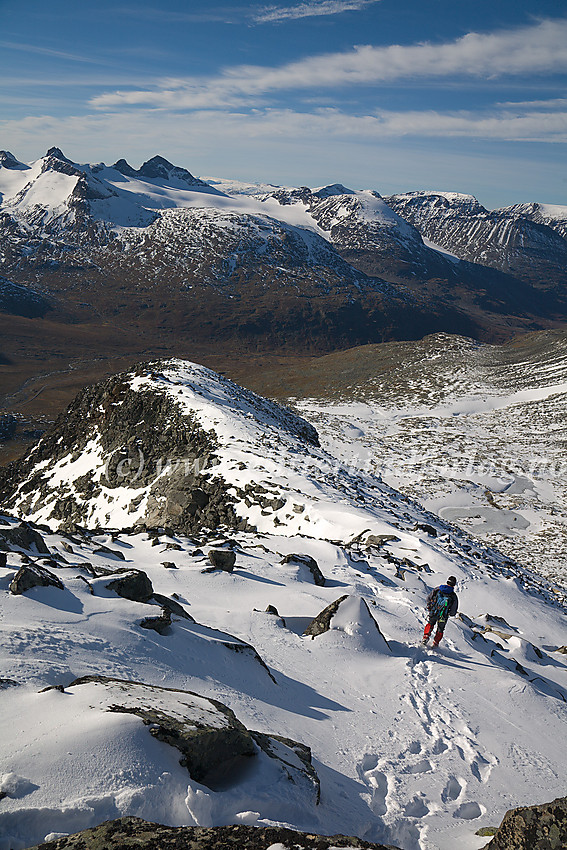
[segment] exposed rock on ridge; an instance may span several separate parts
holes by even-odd
[[[125,817],[76,834],[38,845],[30,850],[129,850],[154,850],[158,847],[162,850],[266,850],[270,847],[295,848],[302,850],[333,850],[338,847],[350,850],[400,850],[391,845],[375,844],[358,838],[341,835],[323,836],[300,832],[282,827],[268,827],[260,828],[243,825],[216,827],[171,827],[147,822],[136,817]]]

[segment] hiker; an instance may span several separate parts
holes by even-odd
[[[433,646],[437,647],[441,640],[449,617],[456,615],[458,608],[458,598],[454,590],[456,583],[456,578],[450,575],[446,584],[441,585],[430,593],[427,599],[428,617],[428,622],[425,627],[422,644],[426,645],[433,630],[434,625],[437,623],[437,630],[434,637]]]

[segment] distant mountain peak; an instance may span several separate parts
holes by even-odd
[[[12,170],[20,170],[28,168],[25,164],[20,162],[16,158],[11,152],[4,150],[0,150],[0,166]]]
[[[126,176],[134,177],[138,175],[138,172],[123,158],[119,158],[111,167]]]
[[[312,195],[321,199],[337,195],[352,195],[356,194],[355,191],[348,188],[339,183],[336,183],[313,190]]]
[[[63,161],[70,164],[73,164],[71,160],[66,157],[63,153],[60,148],[56,147],[52,147],[46,152],[46,157],[52,157]]]

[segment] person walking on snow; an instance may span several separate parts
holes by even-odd
[[[427,598],[428,618],[428,622],[425,627],[422,644],[426,645],[432,633],[434,625],[437,624],[437,630],[434,637],[433,646],[437,647],[441,641],[449,617],[456,615],[458,608],[458,597],[454,590],[456,583],[456,577],[450,576],[447,580],[446,584],[440,586],[432,591]]]

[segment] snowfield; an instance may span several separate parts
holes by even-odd
[[[0,571],[1,693],[0,850],[22,850],[48,837],[72,832],[127,814],[171,825],[280,824],[322,834],[345,833],[414,850],[479,850],[487,840],[474,834],[480,827],[498,825],[507,808],[550,800],[565,793],[567,668],[564,591],[412,502],[367,470],[355,469],[318,445],[305,421],[200,366],[171,360],[159,370],[130,379],[132,391],[165,394],[216,437],[214,476],[222,476],[235,494],[249,486],[264,486],[275,503],[266,507],[237,500],[235,510],[258,530],[202,530],[190,537],[168,530],[136,529],[143,502],[128,517],[129,532],[119,528],[132,496],[116,488],[112,502],[101,487],[90,530],[57,531],[46,506],[33,514],[46,547],[13,543],[20,519],[0,517],[0,542],[7,554]],[[244,764],[206,784],[191,777],[176,748],[158,737],[160,721],[138,714],[150,701],[155,711],[196,728],[208,717],[216,729],[228,722],[217,703],[230,709],[246,729],[309,746],[321,791],[290,744],[271,738],[271,752],[257,743]],[[438,652],[420,647],[427,594],[452,574],[456,576],[461,615],[450,621]],[[63,586],[37,587],[17,595],[9,589],[20,567],[28,562],[47,569]],[[155,594],[134,602],[108,585],[131,569],[145,572]],[[313,617],[345,596],[323,634],[303,635]],[[234,572],[211,569],[210,550],[236,554]],[[158,631],[141,625],[162,612],[165,598],[171,606],[171,622]],[[87,459],[97,482],[104,460],[96,440]],[[57,463],[58,482],[85,472],[69,463]],[[306,555],[315,560],[325,579],[317,585]]]

